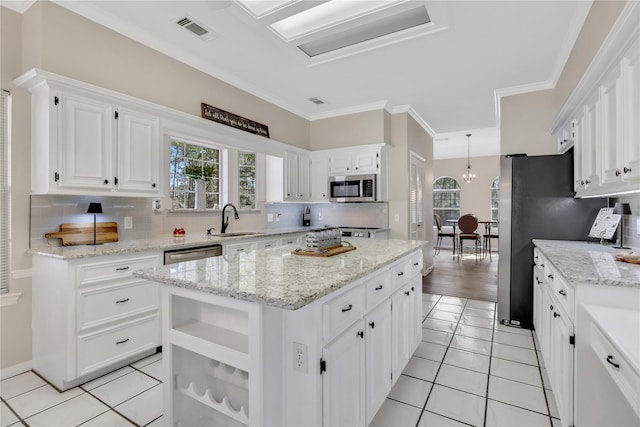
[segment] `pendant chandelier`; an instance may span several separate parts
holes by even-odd
[[[471,134],[466,134],[466,135],[468,139],[468,148],[467,165],[467,169],[466,173],[463,174],[463,180],[468,183],[469,183],[475,180],[476,176],[475,174],[471,172],[470,157],[469,155],[470,139]]]

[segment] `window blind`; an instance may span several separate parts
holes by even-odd
[[[7,293],[9,289],[10,265],[10,158],[9,135],[9,111],[10,93],[4,90],[0,90],[0,293]]]

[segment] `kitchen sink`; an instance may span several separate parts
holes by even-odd
[[[254,235],[263,234],[265,233],[257,232],[231,232],[229,233],[216,233],[212,234],[213,236],[218,237],[234,237],[243,236]]]

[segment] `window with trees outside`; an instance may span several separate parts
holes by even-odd
[[[438,214],[444,223],[448,220],[457,220],[460,216],[460,187],[457,181],[451,177],[440,177],[435,180],[433,184],[433,208],[434,214]]]
[[[490,188],[491,196],[491,220],[498,222],[499,218],[499,177],[496,177],[493,181]]]
[[[173,140],[170,145],[170,168],[169,172],[170,186],[170,196],[172,203],[172,209],[221,209],[220,195],[221,179],[220,174],[222,148],[209,147]]]
[[[239,209],[256,209],[256,154],[251,152],[238,152],[239,160]]]

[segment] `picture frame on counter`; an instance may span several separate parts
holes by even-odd
[[[202,118],[216,122],[268,138],[270,138],[269,133],[268,126],[218,108],[201,102],[201,110]]]

